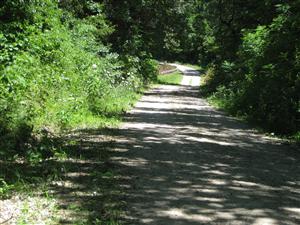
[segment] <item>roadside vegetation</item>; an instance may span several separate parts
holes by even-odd
[[[201,89],[203,96],[213,97],[222,103],[222,107],[233,115],[246,118],[269,132],[293,138],[299,136],[300,123],[299,40],[299,1],[266,0],[262,1],[222,1],[218,0],[204,1],[159,1],[128,1],[117,4],[113,1],[105,1],[108,15],[113,24],[119,28],[112,38],[114,48],[118,51],[128,44],[129,39],[136,44],[132,51],[138,49],[151,53],[153,57],[162,61],[177,61],[200,65],[206,75],[203,80],[205,84]]]
[[[206,8],[203,23],[207,23],[206,34],[202,36],[203,40],[208,40],[207,34],[210,33],[211,42],[202,46],[206,56],[206,70],[201,89],[203,95],[207,96],[220,107],[232,114],[248,120],[269,132],[288,137],[299,142],[300,116],[300,96],[299,56],[299,39],[297,35],[299,31],[299,1],[273,2],[266,1],[258,2],[247,2],[242,7],[252,9],[245,14],[243,10],[236,5],[221,3],[222,10],[215,8],[213,2],[203,4]],[[223,19],[215,19],[221,12]],[[256,22],[248,18],[259,18]],[[265,6],[263,2],[269,2]],[[265,14],[261,11],[270,12]]]
[[[228,112],[253,122],[267,131],[299,141],[300,137],[300,14],[300,1],[265,0],[261,1],[219,1],[144,0],[130,1],[96,0],[83,1],[73,0],[11,0],[0,3],[0,203],[20,209],[15,211],[17,216],[1,215],[6,212],[0,204],[0,216],[18,224],[32,224],[29,218],[43,219],[30,214],[45,208],[44,216],[59,222],[57,216],[63,218],[74,218],[73,224],[116,224],[119,212],[122,207],[121,201],[114,200],[119,190],[114,183],[118,179],[109,162],[113,141],[109,139],[108,128],[118,126],[125,112],[131,108],[148,85],[154,83],[179,84],[183,76],[178,72],[158,76],[158,61],[177,61],[199,65],[195,68],[204,72],[200,92]],[[91,197],[91,202],[56,190],[68,190],[73,185],[80,195],[82,183]],[[98,214],[94,212],[96,202],[101,202]],[[85,174],[88,180],[81,181],[80,175]],[[92,185],[94,178],[101,190]],[[100,143],[91,141],[90,137],[97,139]],[[86,166],[87,170],[82,172],[82,164]],[[67,213],[59,216],[58,211]],[[72,173],[76,178],[69,178]],[[99,174],[92,173],[97,169]]]
[[[113,145],[110,141],[99,139],[101,128],[117,126],[123,114],[134,104],[146,85],[156,80],[158,63],[145,53],[138,55],[122,52],[118,53],[111,49],[108,39],[115,29],[103,11],[103,6],[97,2],[87,1],[80,3],[76,1],[31,0],[25,1],[12,0],[1,3],[0,14],[0,202],[0,223],[23,224],[34,224],[42,221],[48,224],[58,223],[70,216],[73,224],[104,224],[113,223],[117,209],[109,206],[112,198],[110,193],[115,191],[113,181],[115,176],[105,163],[109,160],[109,148]],[[85,194],[95,196],[87,204],[73,193],[65,194],[64,190],[71,188],[76,192],[81,192],[80,184],[70,178],[68,174],[80,177],[82,170],[80,162],[86,164],[88,180],[82,181],[87,185]],[[82,151],[84,143],[89,141],[81,137],[67,138],[82,129],[94,129],[101,144],[90,146],[89,151]],[[101,185],[101,191],[96,190],[95,184]],[[94,210],[100,210],[97,216],[93,215]],[[57,212],[70,212],[62,215]],[[96,168],[99,174],[93,174]],[[93,199],[100,200],[97,204]]]
[[[183,78],[183,76],[181,72],[179,71],[174,72],[169,74],[162,74],[158,75],[158,82],[159,84],[176,85],[180,85]]]

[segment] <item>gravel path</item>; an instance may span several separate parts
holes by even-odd
[[[183,78],[181,84],[181,85],[186,86],[192,86],[196,87],[200,85],[200,75],[198,71],[192,68],[185,66],[177,64],[170,64],[170,65],[178,67],[176,68],[183,73]]]
[[[117,145],[114,160],[122,177],[122,184],[125,194],[124,200],[127,204],[126,214],[124,224],[176,225],[183,224],[252,224],[256,225],[279,224],[300,224],[300,157],[299,150],[283,144],[276,140],[265,136],[257,132],[247,125],[230,117],[208,105],[206,101],[198,96],[198,87],[188,86],[167,86],[163,85],[146,93],[133,110],[127,115],[126,122],[116,134]]]

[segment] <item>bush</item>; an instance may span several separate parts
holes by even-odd
[[[94,11],[75,17],[75,13],[58,8],[58,2],[49,0],[41,1],[26,1],[28,2],[14,1],[5,4],[1,11],[1,18],[10,18],[10,14],[19,16],[15,21],[7,19],[0,22],[0,110],[1,155],[11,151],[22,155],[26,150],[22,149],[31,137],[31,132],[38,132],[44,127],[50,127],[55,131],[84,123],[86,118],[118,115],[126,110],[135,98],[138,90],[155,76],[155,63],[149,59],[141,60],[128,55],[128,62],[114,53],[110,53],[110,49],[104,43],[106,36],[111,33],[112,29],[100,11]]]
[[[141,63],[141,67],[140,72],[143,76],[144,83],[156,82],[157,81],[158,71],[158,67],[159,65],[157,61],[150,58],[145,58],[147,59],[143,59]]]
[[[246,66],[247,75],[242,83],[245,90],[245,112],[263,123],[272,130],[282,133],[292,133],[297,131],[300,127],[299,120],[299,84],[300,78],[298,75],[299,67],[297,68],[298,61],[297,56],[299,53],[297,49],[300,43],[297,37],[299,30],[300,21],[296,17],[297,13],[291,8],[282,7],[279,16],[273,20],[272,24],[268,28],[265,26],[260,26],[255,30],[251,32],[246,32],[244,36],[244,42],[240,54],[244,61]]]
[[[243,29],[242,45],[237,53],[238,57],[234,62],[223,61],[208,69],[204,78],[205,88],[209,93],[213,93],[213,99],[223,107],[232,113],[246,116],[270,130],[282,134],[293,134],[300,130],[300,101],[299,52],[300,42],[298,37],[300,24],[299,15],[299,5],[295,4],[285,5],[277,5],[279,13],[268,26],[264,25],[260,25],[255,29]]]

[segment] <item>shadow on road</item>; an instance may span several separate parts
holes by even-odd
[[[129,224],[224,224],[300,224],[300,175],[299,152],[281,144],[254,131],[248,126],[213,109],[202,99],[198,98],[198,91],[192,88],[182,87],[162,86],[146,94],[136,107],[127,117],[123,128],[112,132],[117,140],[114,158],[116,168],[123,178],[122,185],[126,194],[127,210],[125,221]]]
[[[198,78],[200,71],[201,70],[197,70],[191,69],[190,70],[186,70],[184,71],[184,75],[193,76],[197,76]]]
[[[285,146],[254,131],[248,126],[212,108],[203,99],[199,98],[197,88],[174,86],[162,86],[145,94],[133,111],[126,116],[126,122],[121,129],[91,130],[78,131],[67,137],[63,142],[69,158],[59,161],[50,160],[32,167],[22,164],[0,162],[1,173],[8,179],[9,171],[15,171],[34,185],[39,182],[38,177],[43,180],[53,180],[50,195],[58,198],[61,217],[60,224],[114,224],[120,216],[120,211],[126,202],[126,215],[122,216],[122,224],[149,224],[154,225],[185,224],[300,224],[300,175],[299,151]],[[62,173],[62,177],[54,178],[48,176]]]
[[[106,130],[83,130],[55,139],[51,139],[51,145],[49,144],[44,148],[55,148],[58,153],[60,148],[65,156],[50,158],[34,163],[30,163],[26,161],[4,161],[0,160],[0,182],[2,177],[9,184],[14,182],[17,186],[21,181],[23,190],[19,192],[25,192],[25,197],[11,198],[13,196],[6,196],[11,205],[10,211],[8,212],[9,218],[4,224],[17,224],[17,209],[21,211],[24,215],[28,214],[27,208],[23,209],[20,204],[27,205],[27,195],[40,199],[55,199],[57,209],[53,214],[45,215],[41,215],[47,218],[54,216],[52,220],[60,224],[79,224],[83,225],[98,224],[113,224],[117,223],[123,204],[120,200],[119,178],[114,172],[114,165],[110,163],[110,157],[114,146],[114,142],[111,138],[110,131]],[[47,204],[43,203],[41,209],[49,207]],[[0,223],[6,221],[6,217],[2,219],[0,214]],[[12,208],[15,204],[16,209]]]

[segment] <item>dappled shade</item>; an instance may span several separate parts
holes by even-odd
[[[207,102],[199,98],[197,90],[192,88],[169,86],[163,86],[147,93],[127,117],[127,121],[121,130],[117,132],[117,149],[118,153],[114,158],[120,173],[124,176],[123,187],[126,191],[127,213],[126,221],[130,224],[205,224],[209,223],[266,224],[300,224],[300,209],[299,205],[300,195],[300,166],[298,160],[300,153],[254,131],[248,126],[211,108]]]

